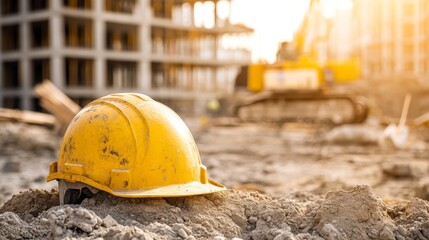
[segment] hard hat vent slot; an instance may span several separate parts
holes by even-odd
[[[207,184],[208,180],[207,174],[207,170],[205,166],[201,164],[200,167],[200,182],[203,184]]]
[[[50,165],[50,169],[49,171],[52,175],[52,173],[56,173],[58,170],[58,163],[56,160],[54,163],[53,161]]]
[[[111,174],[111,179],[110,186],[112,189],[119,190],[124,190],[129,189],[130,185],[130,172],[126,169],[112,169]]]

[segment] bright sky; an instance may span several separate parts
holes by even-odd
[[[263,59],[274,63],[277,48],[280,41],[292,40],[293,35],[295,31],[299,26],[311,0],[233,0],[231,8],[231,23],[243,23],[255,29],[252,47],[252,55],[253,60]],[[343,8],[350,7],[351,0],[321,0],[322,4],[323,14],[327,17],[334,17],[336,8]]]
[[[308,6],[309,0],[233,0],[231,8],[231,23],[243,23],[255,29],[252,47],[253,53],[253,60],[261,59],[261,58],[272,62],[274,61],[279,41],[291,40],[296,29],[297,29]]]

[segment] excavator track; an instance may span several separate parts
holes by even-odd
[[[329,91],[325,90],[291,90],[289,91],[267,91],[252,95],[239,100],[235,107],[235,113],[242,121],[253,122],[276,122],[280,123],[285,122],[298,121],[320,123],[344,124],[351,123],[361,123],[367,118],[368,112],[367,100],[364,96],[358,95],[353,92],[346,90]]]

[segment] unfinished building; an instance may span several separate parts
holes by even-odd
[[[379,79],[414,79],[426,84],[428,83],[429,75],[429,59],[427,53],[429,49],[429,1],[423,0],[362,0],[355,1],[356,25],[356,53],[361,58],[363,74],[365,78]]]
[[[249,43],[252,30],[248,28],[229,24],[230,0],[194,1],[190,0],[65,0],[0,0],[0,44],[1,48],[0,61],[0,107],[40,110],[39,101],[32,91],[34,85],[46,79],[50,79],[69,96],[82,105],[96,98],[115,92],[140,92],[167,103],[174,108],[189,109],[189,103],[196,107],[209,98],[232,93],[236,74],[241,66],[249,63],[251,58]],[[179,107],[185,102],[186,107]]]

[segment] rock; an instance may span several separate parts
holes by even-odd
[[[395,178],[412,178],[414,177],[413,170],[410,164],[406,163],[389,163],[387,164],[383,164],[382,167],[382,172],[387,176]]]
[[[102,221],[102,225],[106,227],[108,227],[117,226],[118,224],[116,220],[114,219],[109,215],[107,215]]]
[[[86,207],[89,206],[94,206],[96,204],[96,200],[92,198],[86,198],[82,201],[81,205]]]
[[[168,236],[172,238],[176,237],[177,235],[173,228],[168,225],[157,222],[153,222],[143,228],[145,229],[143,230],[156,233],[160,235]]]
[[[383,136],[383,132],[378,128],[370,126],[362,125],[342,125],[342,126],[334,128],[329,132],[325,136],[325,140],[330,143],[349,145],[347,144],[373,145],[378,145],[381,137]]]
[[[25,180],[21,183],[20,187],[26,189],[30,187],[30,182],[31,181]]]
[[[137,238],[139,240],[153,240],[153,237],[148,233],[137,227],[133,227],[134,234],[133,234],[135,238]]]
[[[284,232],[276,236],[273,240],[296,240],[296,239],[291,232]]]
[[[2,214],[0,214],[0,239],[30,239],[34,238],[31,233],[30,226],[17,215],[14,213],[10,212],[6,212]]]
[[[35,178],[34,178],[33,182],[40,183],[42,183],[46,181],[46,177],[42,175],[37,177]]]
[[[179,229],[177,233],[181,238],[185,239],[189,236],[188,235],[185,230],[181,228],[182,229]]]
[[[226,240],[226,238],[222,236],[216,236],[212,239],[215,240]]]
[[[427,222],[423,223],[421,226],[421,230],[422,234],[425,238],[429,238],[429,223]]]
[[[57,231],[57,227],[62,227],[62,229],[71,229],[78,228],[84,232],[90,233],[101,225],[102,221],[95,213],[89,210],[85,209],[81,207],[77,208],[65,207],[67,208],[59,208],[51,213],[50,218],[50,223],[53,229],[53,233],[55,237],[61,237],[61,235],[56,235]]]
[[[255,224],[257,222],[258,218],[253,216],[251,217],[250,217],[248,221],[250,222],[248,223]]]
[[[325,224],[321,230],[322,237],[323,236],[324,236],[329,239],[336,240],[345,239],[343,240],[347,239],[345,235],[344,237],[332,224]]]
[[[177,224],[173,224],[173,229],[177,230],[175,231],[183,230],[187,235],[191,235],[193,234],[191,230],[192,229],[190,229],[183,224],[179,224],[181,223]]]
[[[17,161],[6,161],[8,162],[4,163],[2,170],[2,172],[7,173],[17,173],[21,171],[21,163]]]
[[[395,240],[395,236],[391,228],[387,227],[385,227],[380,234],[380,239],[385,240]]]
[[[247,224],[247,220],[244,215],[239,214],[235,213],[234,212],[231,216],[231,218],[235,224],[239,225],[237,226],[243,227]]]
[[[182,209],[175,207],[177,208],[173,208],[169,210],[174,213],[179,213],[181,210]]]

